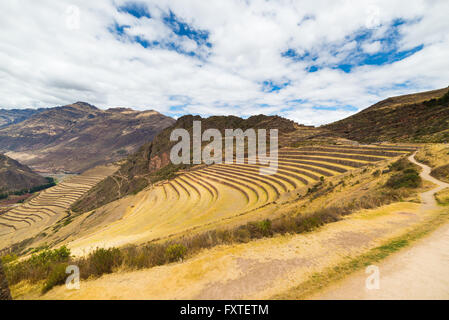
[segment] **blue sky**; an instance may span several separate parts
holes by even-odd
[[[66,104],[81,100],[104,108],[120,106],[138,109],[153,109],[175,117],[190,113],[203,115],[230,114],[245,117],[256,114],[279,114],[301,123],[318,125],[343,118],[389,96],[449,86],[449,22],[444,12],[449,12],[449,1],[370,1],[288,1],[240,0],[218,1],[133,1],[107,0],[90,3],[81,0],[57,1],[44,0],[38,4],[30,0],[26,8],[14,1],[1,1],[0,6],[0,27],[5,31],[0,34],[0,108],[46,107]]]

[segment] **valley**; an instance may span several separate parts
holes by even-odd
[[[11,278],[13,296],[17,298],[52,298],[55,294],[67,298],[92,298],[213,299],[224,297],[231,299],[278,298],[296,299],[308,297],[316,289],[309,277],[314,274],[326,275],[333,267],[342,265],[349,259],[358,259],[382,244],[420,229],[424,224],[437,225],[444,222],[447,191],[443,185],[436,189],[434,183],[447,180],[447,144],[443,143],[425,143],[408,139],[384,141],[377,137],[368,143],[362,143],[340,132],[340,123],[317,127],[304,126],[280,117],[259,115],[246,119],[230,116],[202,118],[198,116],[183,116],[160,130],[151,141],[143,144],[133,153],[119,157],[107,157],[97,165],[67,161],[65,170],[56,170],[51,175],[60,179],[57,185],[30,195],[0,213],[0,255],[7,259],[6,272]],[[222,134],[226,128],[279,128],[279,145],[277,166],[275,171],[257,161],[191,165],[172,165],[169,158],[170,150],[176,142],[169,140],[171,131],[180,127],[191,134],[193,121],[201,121],[205,130],[217,128]],[[80,265],[86,288],[77,295],[61,293],[60,283],[47,284],[46,279],[61,266],[69,263]],[[370,110],[381,117],[386,108],[400,108],[404,105],[427,105],[429,101],[437,101],[444,110],[446,101],[439,98],[443,89],[419,95],[388,99]],[[87,113],[99,113],[92,106],[78,103],[62,110],[74,112],[84,120]],[[66,253],[64,260],[54,260],[52,268],[32,267],[27,262],[59,256],[57,252]],[[173,277],[173,272],[180,274],[175,283],[164,279],[164,291],[150,279]],[[155,286],[150,290],[140,288],[141,281]],[[123,282],[123,277],[130,277],[125,289],[115,282]],[[267,274],[266,280],[255,281],[257,273]],[[356,116],[341,121],[361,123]],[[86,167],[81,174],[71,175],[64,171],[73,172]],[[105,290],[103,281],[111,281],[112,285]],[[422,162],[431,165],[421,172]],[[341,276],[352,273],[352,269],[345,269]],[[62,137],[67,136],[66,129],[60,127]],[[329,279],[340,279],[337,275],[329,273]],[[25,148],[7,153],[17,155]],[[31,118],[18,124],[29,125]],[[118,110],[111,112],[128,113],[133,111]],[[95,259],[106,259],[99,265]],[[139,291],[143,295],[134,295],[133,290]],[[320,285],[328,284],[324,277]],[[36,295],[42,286],[45,290]]]

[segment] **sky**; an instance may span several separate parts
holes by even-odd
[[[0,8],[0,109],[51,107],[83,101],[101,108],[128,107],[139,110],[153,109],[176,118],[185,114],[250,116],[255,114],[280,115],[306,125],[320,125],[344,118],[390,96],[441,88],[449,86],[449,0],[328,1],[204,0],[105,1],[59,0],[1,0]]]

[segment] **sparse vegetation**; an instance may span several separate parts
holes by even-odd
[[[33,254],[29,259],[18,261],[15,256],[7,255],[1,258],[9,284],[12,285],[19,283],[20,281],[27,280],[33,283],[43,280],[49,279],[50,275],[52,275],[52,279],[48,284],[50,287],[51,282],[56,280],[56,276],[58,273],[57,269],[62,267],[59,265],[65,265],[69,260],[71,251],[64,246],[60,248],[52,250],[45,249],[39,253]]]
[[[449,127],[448,88],[411,95],[389,98],[374,105],[352,116],[325,126],[328,129],[343,137],[353,140],[369,143],[381,141],[404,142],[445,143],[449,142]],[[367,128],[377,128],[374,130],[367,130]]]
[[[449,188],[442,190],[434,195],[437,201],[440,205],[447,206],[449,206]]]
[[[184,245],[180,244],[172,244],[167,247],[166,252],[167,259],[169,262],[182,261],[187,251],[187,249]]]
[[[390,166],[390,170],[397,173],[393,174],[386,183],[385,186],[389,188],[397,189],[402,188],[417,188],[423,184],[415,165],[410,162],[405,158],[401,158],[401,159],[395,162]]]

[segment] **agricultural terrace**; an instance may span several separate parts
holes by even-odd
[[[37,196],[26,202],[5,212],[0,215],[0,239],[1,247],[5,247],[14,238],[21,234],[28,237],[52,225],[57,221],[64,217],[69,215],[69,210],[70,206],[100,181],[114,172],[115,167],[111,166],[102,166],[90,170],[80,175],[68,178],[61,183],[53,187],[40,192]]]
[[[123,218],[90,235],[73,242],[68,246],[85,252],[96,247],[120,246],[129,243],[137,243],[167,237],[187,230],[199,228],[226,219],[247,214],[294,197],[299,190],[306,191],[321,180],[346,173],[357,168],[410,153],[414,151],[414,147],[380,146],[341,146],[333,145],[296,148],[284,148],[279,150],[278,171],[271,175],[261,175],[259,170],[265,167],[259,164],[216,164],[201,167],[180,173],[176,178],[160,182],[145,190],[139,201],[129,208]]]

